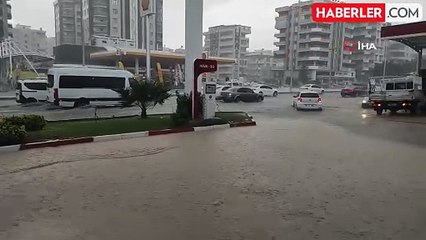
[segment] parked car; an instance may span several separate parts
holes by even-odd
[[[238,87],[240,88],[233,88],[227,91],[222,92],[221,95],[223,101],[226,102],[237,102],[237,103],[241,101],[246,102],[260,102],[264,100],[264,98],[262,94],[256,93],[250,88],[242,87]]]
[[[47,101],[47,84],[48,84],[47,80],[18,80],[16,86],[16,102],[20,103],[24,103],[39,102]]]
[[[315,92],[319,94],[323,94],[325,90],[321,86],[314,84],[307,84],[301,87],[300,88],[301,91],[306,91]]]
[[[341,96],[344,97],[353,97],[366,96],[368,93],[368,86],[350,86],[343,88],[341,91]]]
[[[267,85],[260,85],[254,88],[253,87],[254,92],[261,94],[263,94],[263,96],[270,96],[277,97],[278,95],[278,90]]]
[[[369,97],[364,97],[361,103],[361,107],[365,109],[368,109],[373,107],[373,103],[371,101]]]
[[[293,109],[294,107],[297,111],[304,110],[317,110],[322,111],[322,100],[319,94],[319,93],[308,91],[303,91],[294,96],[293,103]]]
[[[217,86],[216,91],[216,100],[221,100],[222,98],[222,92],[224,92],[232,88],[229,86]]]

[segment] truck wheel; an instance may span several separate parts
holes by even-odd
[[[241,101],[240,97],[237,96],[234,100],[237,104],[238,103]]]
[[[83,99],[79,99],[74,102],[74,108],[76,108],[86,106],[90,104],[90,101],[86,99],[82,98]]]
[[[383,114],[383,109],[377,109],[376,112],[378,116],[379,114],[379,116]]]

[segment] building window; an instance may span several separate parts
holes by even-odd
[[[118,9],[113,9],[113,14],[118,14]]]
[[[113,4],[116,5],[118,5],[118,0],[113,0]]]

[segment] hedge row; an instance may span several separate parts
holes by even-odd
[[[0,118],[0,146],[14,145],[23,143],[28,134],[26,132],[34,131],[38,131],[43,129],[46,125],[46,121],[43,116],[33,115],[25,115],[21,116],[17,116],[2,118]]]

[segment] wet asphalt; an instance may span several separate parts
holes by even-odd
[[[297,112],[290,107],[290,95],[267,99],[262,103],[219,104],[219,111],[243,110],[249,112],[258,123],[257,127],[238,128],[127,140],[24,151],[0,155],[0,239],[38,240],[75,239],[107,240],[124,239],[340,239],[426,239],[426,179],[425,144],[426,124],[425,117],[413,117],[405,114],[376,116],[373,111],[360,109],[360,99],[350,98],[343,99],[334,94],[324,95],[325,110],[321,112]],[[163,107],[173,107],[172,103]]]

